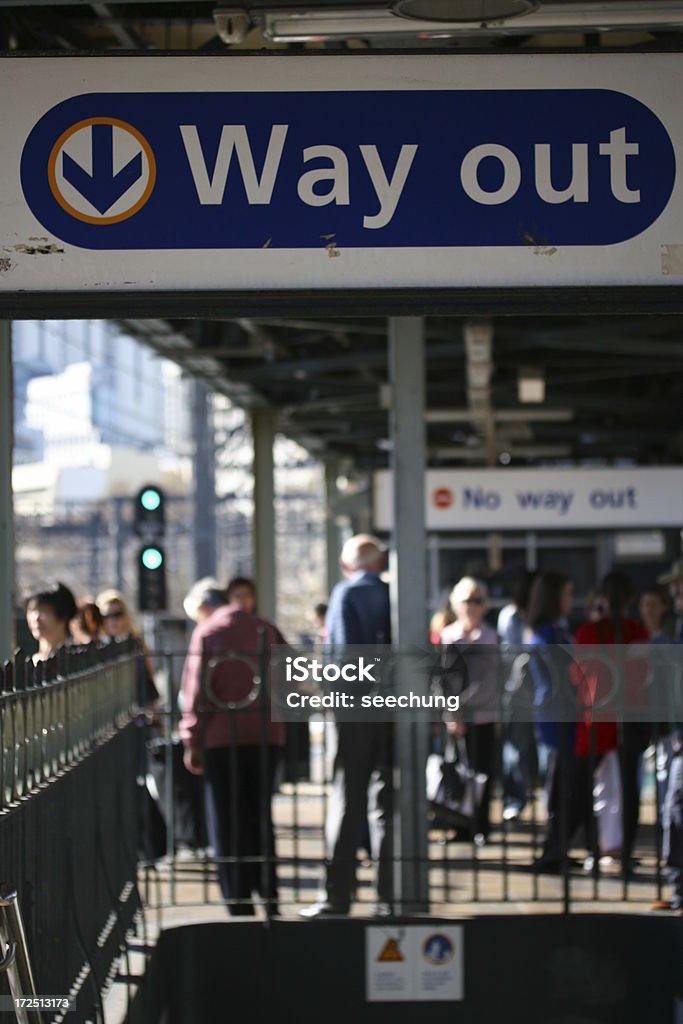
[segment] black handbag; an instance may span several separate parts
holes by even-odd
[[[426,792],[428,804],[428,815],[431,827],[454,829],[465,832],[473,832],[478,808],[481,804],[488,776],[469,767],[464,740],[459,739],[456,743],[449,734],[442,755],[434,754],[428,756],[426,766]]]

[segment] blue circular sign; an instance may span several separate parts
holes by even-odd
[[[440,966],[444,965],[452,960],[455,952],[454,944],[448,936],[442,933],[435,933],[426,939],[423,945],[423,955],[428,962],[435,966]]]

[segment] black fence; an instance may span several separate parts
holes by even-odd
[[[99,648],[63,649],[48,661],[36,664],[20,655],[0,669],[0,773],[0,861],[4,880],[17,890],[25,926],[28,951],[39,996],[71,995],[77,1008],[66,1015],[43,1009],[43,1021],[95,1021],[101,1014],[101,991],[140,906],[136,888],[138,803],[136,777],[141,739],[137,706],[138,654],[129,642]]]
[[[75,997],[76,1013],[43,1013],[45,1021],[95,1021],[102,1018],[102,994],[142,907],[162,912],[169,907],[216,907],[219,914],[293,917],[323,895],[325,878],[331,867],[329,833],[339,795],[335,747],[344,728],[324,706],[283,724],[273,712],[272,663],[261,650],[212,652],[201,657],[194,741],[203,775],[190,773],[181,737],[180,682],[186,651],[155,653],[156,678],[165,694],[157,707],[143,709],[144,669],[139,648],[129,642],[82,649],[66,648],[42,664],[20,656],[3,667],[0,682],[0,860],[5,883],[18,891],[37,992]],[[637,808],[618,808],[620,833],[634,829],[627,860],[623,838],[613,858],[601,856],[596,776],[604,761],[593,724],[583,763],[583,797],[588,799],[584,836],[573,837],[571,754],[561,736],[554,767],[543,756],[532,722],[515,713],[514,701],[501,699],[497,721],[468,724],[469,744],[440,716],[413,724],[431,750],[428,764],[439,775],[421,822],[426,839],[426,905],[397,899],[403,917],[426,910],[442,918],[490,909],[574,911],[611,903],[617,909],[640,909],[666,894],[661,822],[666,765],[654,753],[673,755],[671,734],[654,721],[630,738],[619,723],[614,772],[637,777]],[[348,847],[352,910],[360,916],[377,912],[377,856],[398,883],[404,864],[386,846],[378,850],[374,805]],[[401,791],[407,781],[397,776],[396,722],[352,722],[345,741],[360,761],[369,730],[375,730],[381,744],[367,781],[382,768],[394,787],[383,809],[385,834],[400,829]],[[509,744],[522,748],[524,738],[533,744],[533,773],[525,778],[524,800],[512,815],[504,801],[502,780],[510,771]],[[554,778],[559,844],[555,863],[544,863],[549,834],[547,805]],[[450,788],[442,786],[459,743],[465,764]],[[406,768],[413,782],[429,787],[425,763],[416,759]],[[207,789],[212,790],[214,819],[206,823]],[[488,818],[476,817],[486,787]],[[434,681],[422,675],[420,685],[428,692]]]
[[[503,686],[496,720],[469,730],[457,806],[450,816],[445,798],[432,791],[423,825],[427,838],[426,878],[429,911],[440,916],[507,905],[510,910],[588,910],[597,903],[627,904],[642,909],[666,895],[666,867],[662,854],[662,808],[666,776],[673,753],[671,734],[663,722],[650,721],[634,732],[634,721],[617,723],[618,742],[609,760],[599,748],[599,722],[590,724],[587,752],[577,761],[569,747],[568,722],[560,723],[556,749],[549,754],[538,741],[537,730],[528,713],[522,714]],[[229,652],[203,660],[203,697],[197,717],[213,721],[214,738],[207,743],[205,723],[198,730],[205,748],[215,742],[216,719],[223,719],[224,761],[214,769],[231,780],[222,792],[224,828],[221,851],[211,848],[204,819],[205,781],[185,768],[179,730],[178,686],[186,652],[156,653],[156,667],[168,682],[168,700],[156,713],[163,726],[149,745],[149,774],[165,832],[163,856],[150,858],[144,869],[145,899],[149,907],[226,905],[230,912],[293,915],[323,895],[330,848],[325,836],[335,795],[334,783],[336,730],[332,712],[307,710],[298,721],[283,723],[284,743],[272,731],[269,666],[262,652]],[[376,911],[376,854],[370,828],[359,836],[353,855],[355,914]],[[453,761],[453,733],[440,721],[414,723],[428,735],[431,771]],[[504,802],[503,779],[510,780],[510,746],[519,750],[529,746],[523,800],[513,810]],[[612,823],[619,836],[607,854],[600,840],[608,769],[623,793]],[[488,812],[482,832],[474,809],[462,808],[463,787],[479,802],[485,787]],[[397,779],[392,723],[379,724],[386,745],[387,775]],[[396,793],[387,814],[388,827],[397,829],[399,809]],[[230,689],[230,666],[242,663],[241,682]],[[246,718],[259,721],[245,744],[242,731]],[[555,817],[555,848],[549,841],[548,805]],[[425,764],[414,763],[410,774],[425,779]],[[402,901],[402,913],[425,910]],[[392,855],[392,874],[400,875],[401,863]],[[637,806],[627,806],[626,792],[636,795]],[[350,728],[363,730],[366,726],[355,720]],[[239,780],[252,779],[246,791]],[[217,672],[229,685],[216,683]]]

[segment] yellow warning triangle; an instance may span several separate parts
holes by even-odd
[[[400,950],[399,944],[399,940],[394,938],[389,938],[385,944],[377,959],[377,962],[401,962],[405,960]]]

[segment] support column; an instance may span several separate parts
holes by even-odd
[[[335,505],[337,494],[337,478],[339,474],[339,459],[327,459],[324,464],[325,472],[325,530],[326,552],[326,592],[328,596],[341,577],[339,560],[341,549],[340,531],[336,523]]]
[[[195,579],[216,575],[216,499],[215,476],[215,446],[211,400],[208,391],[201,381],[196,380],[193,387],[192,428],[195,447],[194,462],[194,545]]]
[[[400,317],[389,320],[389,374],[392,398],[390,421],[393,481],[393,532],[390,560],[390,583],[392,614],[392,637],[394,648],[403,651],[413,645],[424,648],[428,642],[425,510],[425,475],[426,469],[424,321],[417,317]],[[426,725],[399,718],[396,727],[396,795],[395,842],[397,849],[397,884],[399,908],[408,913],[428,910],[427,831],[427,813],[425,787],[425,764],[427,755],[428,731]],[[409,693],[415,681],[406,655],[398,657],[398,692]]]
[[[257,591],[259,615],[271,620],[276,620],[276,582],[275,527],[274,444],[276,429],[276,414],[270,407],[253,410],[251,419],[253,442],[254,506],[253,552],[254,558],[254,575]]]
[[[0,320],[0,662],[9,658],[15,645],[14,630],[15,602],[14,598],[15,574],[12,480],[13,432],[13,376],[11,347],[11,321]]]

